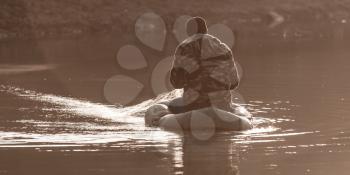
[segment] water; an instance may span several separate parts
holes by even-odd
[[[216,133],[214,137],[206,141],[200,141],[188,133],[181,134],[168,132],[155,128],[144,127],[142,112],[150,105],[175,94],[170,94],[126,108],[117,107],[106,102],[103,96],[103,87],[106,80],[113,75],[122,74],[131,76],[144,83],[146,87],[132,105],[137,104],[153,96],[147,83],[153,67],[134,72],[123,70],[115,64],[114,56],[115,48],[110,45],[119,46],[106,37],[70,40],[18,41],[2,44],[1,57],[6,58],[0,69],[0,174],[127,174],[242,174],[246,175],[265,174],[314,174],[318,175],[335,174],[346,175],[350,169],[350,142],[349,117],[350,83],[346,75],[350,72],[348,41],[342,40],[294,40],[287,41],[280,39],[238,42],[236,57],[243,69],[243,79],[239,90],[240,100],[254,115],[255,129],[243,132],[226,132]],[[166,56],[146,51],[146,56]]]

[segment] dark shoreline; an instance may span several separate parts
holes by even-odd
[[[280,33],[286,30],[298,33],[302,35],[311,35],[304,31],[319,29],[324,36],[328,34],[327,28],[331,29],[335,26],[341,26],[348,28],[350,20],[350,4],[339,0],[330,2],[320,2],[312,0],[305,1],[297,0],[296,1],[286,0],[282,3],[273,0],[257,1],[226,1],[215,2],[207,1],[199,3],[195,1],[177,2],[169,1],[134,1],[120,0],[116,1],[110,0],[85,0],[77,2],[68,0],[58,1],[53,0],[45,1],[28,0],[24,1],[20,0],[3,0],[0,5],[0,41],[11,39],[31,39],[64,38],[81,37],[108,33],[112,32],[129,33],[133,33],[135,20],[144,13],[149,12],[153,12],[159,15],[164,19],[168,31],[171,31],[174,22],[176,18],[182,15],[199,15],[205,17],[209,23],[222,23],[233,29],[241,32],[250,34],[263,33]],[[283,19],[280,24],[273,25],[275,18]],[[207,14],[216,14],[215,16]]]

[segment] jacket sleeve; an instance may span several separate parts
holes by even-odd
[[[228,60],[232,61],[231,62],[230,64],[232,65],[230,72],[230,76],[229,78],[230,82],[230,85],[229,89],[232,90],[238,87],[239,83],[239,77],[237,67],[233,56],[231,51],[229,52],[230,54],[228,55],[232,58]]]
[[[220,56],[216,57],[214,57],[215,59],[215,66],[216,67],[211,70],[211,77],[222,84],[225,88],[227,90],[232,90],[238,87],[239,83],[239,80],[237,68],[234,59],[230,50],[227,50],[227,52]]]
[[[232,90],[238,87],[239,83],[239,78],[236,64],[233,55],[232,51],[227,45],[223,43],[218,39],[214,37],[210,40],[210,49],[216,51],[214,52],[208,52],[211,53],[215,53],[213,54],[215,55],[210,57],[215,59],[212,60],[213,65],[216,65],[211,70],[211,78],[212,78],[219,82],[224,86],[226,90]]]
[[[170,81],[173,86],[175,89],[179,89],[184,88],[186,81],[186,71],[182,65],[181,64],[181,59],[184,59],[182,54],[180,53],[182,52],[181,49],[182,49],[180,46],[176,48],[175,52],[174,59],[171,71],[170,72]]]
[[[186,80],[186,73],[184,69],[180,68],[175,68],[173,67],[170,73],[170,81],[173,86],[175,89],[179,89],[184,88]]]
[[[190,74],[194,72],[199,69],[199,63],[196,58],[194,54],[194,50],[191,44],[186,43],[184,44],[180,44],[177,48],[175,52],[173,65],[170,74],[170,81],[174,88],[179,89],[184,88],[187,83],[189,82]]]

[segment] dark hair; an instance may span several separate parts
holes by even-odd
[[[205,19],[201,17],[192,17],[192,18],[188,20],[186,25],[188,34],[190,35],[195,34],[204,34],[208,33],[208,30]]]

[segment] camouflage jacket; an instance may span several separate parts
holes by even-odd
[[[236,66],[233,57],[232,52],[228,46],[215,37],[208,34],[197,34],[188,38],[178,46],[175,52],[175,57],[170,77],[171,84],[177,89],[184,88],[184,92],[183,97],[186,102],[190,103],[194,102],[199,103],[203,102],[208,104],[208,100],[213,106],[217,103],[226,103],[231,102],[231,97],[230,90],[235,89],[238,85],[239,81]]]

